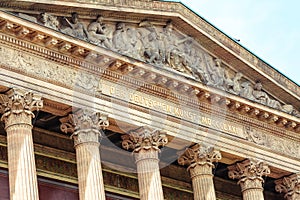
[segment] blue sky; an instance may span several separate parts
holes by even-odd
[[[229,36],[233,38],[240,39],[240,44],[262,59],[276,69],[288,77],[299,85],[300,83],[300,65],[298,61],[298,57],[300,60],[300,10],[300,1],[296,0],[181,0],[181,2],[192,10],[215,26]]]

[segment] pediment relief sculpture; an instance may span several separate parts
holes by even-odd
[[[71,17],[67,16],[63,17],[59,16],[54,16],[47,13],[43,13],[36,17],[21,13],[17,13],[19,17],[35,22],[68,35],[84,40],[91,43],[111,50],[153,65],[161,68],[172,69],[206,85],[222,90],[287,113],[300,118],[300,113],[291,105],[284,104],[276,100],[266,93],[262,88],[262,83],[258,81],[254,83],[244,77],[242,73],[234,71],[223,63],[221,59],[215,58],[207,53],[195,39],[174,29],[173,22],[169,21],[164,25],[157,25],[147,20],[143,20],[137,24],[125,22],[103,22],[103,17],[98,15],[96,19],[88,20],[80,19],[77,13],[72,13]]]

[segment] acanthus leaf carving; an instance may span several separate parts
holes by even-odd
[[[122,147],[127,150],[133,150],[134,152],[138,152],[143,149],[144,150],[154,150],[159,151],[159,148],[164,146],[168,143],[168,139],[165,132],[157,130],[154,130],[148,127],[143,126],[135,130],[129,132],[129,134],[122,135]]]
[[[33,111],[41,109],[43,106],[43,100],[41,100],[41,96],[40,96],[29,91],[25,91],[21,89],[17,88],[14,88],[9,90],[6,94],[6,96],[2,95],[1,96],[1,102],[0,100],[1,107],[3,111],[3,116],[2,114],[1,120],[7,121],[7,118],[11,115],[18,115],[22,113],[31,116],[30,119],[35,117],[34,116]]]
[[[275,181],[275,190],[280,193],[285,193],[285,195],[284,197],[288,200],[296,200],[300,198],[300,175],[298,172],[287,177],[282,177],[284,178]]]
[[[238,184],[240,184],[243,191],[250,188],[262,188],[263,178],[261,177],[269,175],[270,174],[270,170],[267,164],[262,161],[253,159],[248,159],[242,162],[238,163],[234,165],[228,166],[228,174],[229,178],[234,179],[239,179]]]
[[[178,163],[181,165],[186,165],[188,166],[188,170],[191,168],[195,167],[197,165],[208,165],[212,167],[214,167],[213,162],[217,162],[222,159],[221,153],[217,150],[213,148],[215,147],[208,146],[201,144],[198,144],[186,149],[184,153],[178,158]]]
[[[61,123],[60,127],[62,132],[67,133],[72,133],[71,137],[74,138],[75,145],[85,142],[98,142],[98,136],[102,136],[100,130],[103,129],[107,128],[109,125],[108,116],[104,114],[87,109],[80,109],[73,114],[69,114],[69,116],[60,119]]]

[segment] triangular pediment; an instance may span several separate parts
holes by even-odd
[[[180,3],[160,2],[143,2],[133,1],[132,5],[128,2],[111,4],[100,1],[95,4],[82,2],[58,1],[52,4],[42,1],[37,2],[25,1],[2,3],[3,9],[13,15],[56,31],[60,34],[66,35],[120,54],[154,67],[188,79],[218,90],[223,91],[295,116],[299,117],[299,97],[298,93],[299,87],[287,79],[222,33],[199,17],[193,14]],[[133,4],[141,9],[132,9]],[[116,7],[124,7],[117,12]],[[164,11],[158,15],[158,10]],[[196,25],[197,20],[202,23]],[[61,6],[54,11],[57,5]],[[22,8],[21,13],[18,7]]]

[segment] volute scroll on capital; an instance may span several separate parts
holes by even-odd
[[[262,184],[264,181],[263,176],[268,176],[266,175],[270,174],[270,169],[266,163],[262,161],[253,159],[248,159],[244,161],[228,167],[229,172],[228,173],[229,178],[234,179],[239,179],[238,184],[240,184],[242,188],[242,190],[248,189],[248,187],[261,189],[262,188]]]
[[[33,111],[40,110],[43,106],[43,100],[41,100],[41,96],[33,93],[29,91],[25,91],[21,89],[15,88],[9,90],[6,94],[0,94],[0,110],[3,114],[1,118],[1,120],[7,122],[9,116],[14,115],[19,115],[24,114],[28,116],[29,114],[30,118],[26,121],[30,120],[35,117],[33,113]]]
[[[296,173],[289,176],[275,181],[275,190],[280,193],[285,193],[284,197],[288,200],[296,200],[300,199],[300,173]]]
[[[100,129],[104,129],[108,127],[109,125],[108,116],[105,114],[103,114],[86,109],[81,109],[72,114],[70,114],[66,117],[60,119],[61,123],[62,123],[60,127],[61,131],[65,133],[72,133],[71,137],[75,139],[75,145],[84,142],[98,142],[98,136],[102,136],[100,130]]]
[[[164,146],[168,143],[168,139],[166,133],[162,131],[156,130],[154,130],[148,127],[141,127],[137,129],[129,132],[129,134],[122,135],[122,147],[127,150],[132,150],[137,153],[138,152],[142,150],[147,150],[145,151],[152,150],[159,151],[159,148]]]
[[[214,147],[198,144],[186,149],[184,153],[178,159],[178,163],[181,165],[186,165],[188,166],[188,170],[196,166],[197,165],[202,165],[200,166],[206,165],[210,165],[208,166],[214,167],[213,161],[214,162],[218,162],[222,157],[220,151],[215,149]]]

